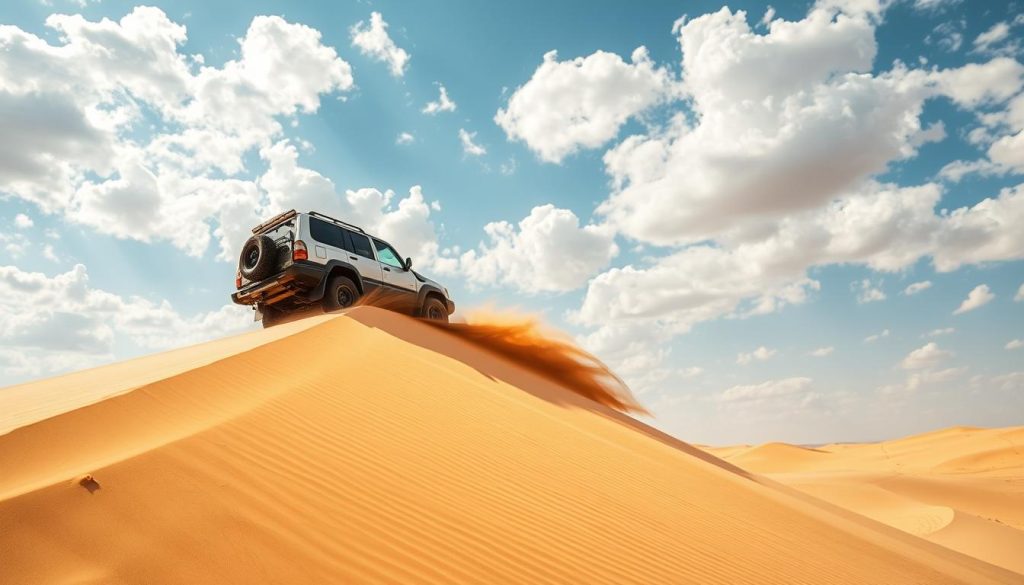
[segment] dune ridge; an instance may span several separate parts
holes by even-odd
[[[1024,582],[1024,427],[988,429],[960,426],[876,443],[832,444],[816,448],[813,455],[804,447],[776,443],[746,448],[727,447],[706,449],[751,472],[758,473],[885,524],[1021,574]]]
[[[479,346],[403,316],[371,308],[256,333],[261,341],[234,353],[215,343],[198,354],[164,354],[168,360],[193,359],[193,363],[148,362],[177,373],[110,395],[99,385],[102,398],[18,427],[0,437],[0,581],[14,583],[850,583],[1016,583],[1018,575],[857,516],[736,468]],[[95,370],[91,375],[115,386],[127,363]],[[202,357],[220,351],[215,362]]]

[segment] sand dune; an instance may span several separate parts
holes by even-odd
[[[760,473],[812,495],[891,526],[1024,575],[1024,427],[997,429],[955,427],[880,443],[827,445],[810,451],[803,447],[773,443],[756,447],[707,448],[711,452],[745,469]]]
[[[0,583],[875,583],[1020,583],[1020,576],[854,514],[738,468],[596,402],[540,374],[463,338],[399,315],[361,307],[341,316],[327,316],[185,350],[19,387],[16,402],[23,405],[37,390],[50,403],[33,418],[23,409],[8,417],[7,390],[0,391],[0,420],[10,431],[0,439]]]

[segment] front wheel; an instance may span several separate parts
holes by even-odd
[[[449,322],[449,316],[447,306],[440,300],[435,297],[428,297],[424,305],[422,315],[429,320],[447,323]]]
[[[331,312],[347,308],[353,306],[360,296],[358,289],[352,280],[344,276],[339,275],[331,278],[328,282],[325,289],[323,300],[323,305],[325,312]]]

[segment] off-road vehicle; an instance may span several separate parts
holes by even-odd
[[[242,247],[235,283],[237,291],[231,295],[234,303],[254,306],[257,321],[270,328],[291,314],[319,306],[329,312],[352,306],[362,297],[365,302],[428,319],[446,321],[455,308],[446,288],[412,270],[412,258],[402,258],[393,246],[356,226],[317,212],[300,213],[290,209],[251,229],[253,234]]]

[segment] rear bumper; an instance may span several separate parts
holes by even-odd
[[[299,261],[290,265],[280,272],[260,281],[248,284],[231,295],[232,301],[237,304],[244,305],[251,305],[259,303],[271,304],[281,300],[297,297],[304,298],[306,292],[317,287],[325,276],[326,271],[323,266],[307,262]]]

